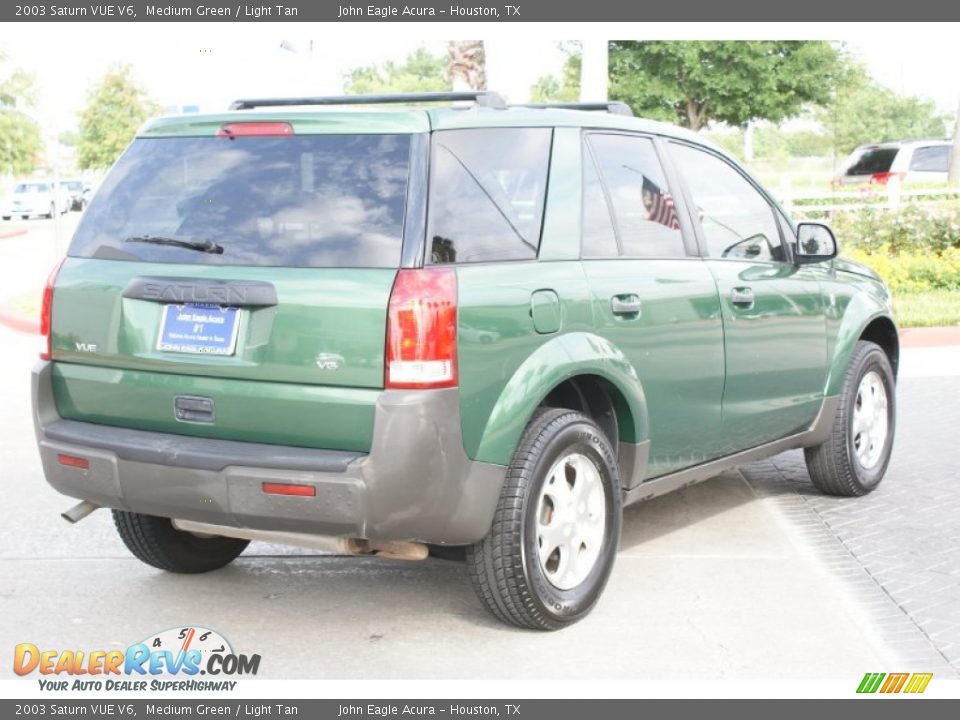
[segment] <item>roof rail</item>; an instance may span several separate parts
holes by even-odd
[[[456,92],[427,92],[311,97],[300,97],[265,99],[239,99],[230,104],[230,110],[243,110],[261,107],[276,107],[306,105],[364,105],[457,102],[472,101],[478,106],[499,109],[506,109],[506,103],[498,93],[486,91],[458,91]]]
[[[632,109],[626,103],[619,101],[609,101],[605,102],[567,102],[545,103],[531,103],[519,105],[519,107],[550,109],[566,109],[592,111],[604,111],[613,114],[628,116],[634,116]]]

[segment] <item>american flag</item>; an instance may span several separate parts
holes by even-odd
[[[647,213],[647,219],[672,229],[679,229],[680,227],[672,195],[667,192],[663,192],[657,184],[644,176],[642,190],[643,200]]]

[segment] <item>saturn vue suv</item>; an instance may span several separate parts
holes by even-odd
[[[858,497],[876,488],[887,468],[894,439],[898,338],[886,285],[869,269],[838,257],[834,234],[825,224],[791,221],[770,194],[729,155],[697,134],[635,117],[622,103],[509,107],[493,92],[381,96],[240,100],[226,113],[160,118],[146,124],[106,177],[45,289],[41,322],[46,346],[33,373],[34,421],[45,478],[57,491],[82,501],[64,515],[74,522],[100,507],[111,509],[119,535],[135,557],[161,570],[194,574],[223,568],[255,540],[405,560],[460,553],[482,604],[501,621],[526,628],[556,630],[584,617],[596,605],[615,563],[624,507],[786,450],[803,447],[812,482],[825,493]]]

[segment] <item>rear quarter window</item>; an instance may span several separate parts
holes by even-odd
[[[917,147],[914,151],[910,163],[909,170],[920,172],[947,172],[949,167],[950,155],[950,146],[944,145],[935,146]]]
[[[400,260],[411,141],[409,135],[302,135],[277,137],[138,138],[118,161],[86,212],[68,252],[70,256],[135,261],[230,265],[303,267],[398,267]],[[193,243],[213,242],[223,248],[221,255],[161,243],[163,239]]]
[[[538,251],[547,182],[552,130],[545,128],[490,128],[436,132],[433,141],[429,206],[427,263],[436,264],[535,259]]]

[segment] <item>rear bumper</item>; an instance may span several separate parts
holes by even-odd
[[[433,543],[464,544],[477,541],[488,533],[506,471],[503,466],[471,461],[462,448],[458,390],[422,391],[383,391],[376,405],[373,443],[368,454],[199,438],[122,428],[61,419],[54,402],[50,362],[40,362],[33,371],[33,403],[36,434],[46,480],[61,493],[105,506],[164,517],[238,527],[386,540],[416,540]],[[313,486],[315,497],[267,495],[261,490],[264,482],[295,483]],[[89,469],[65,466],[57,460],[61,453],[89,459]]]

